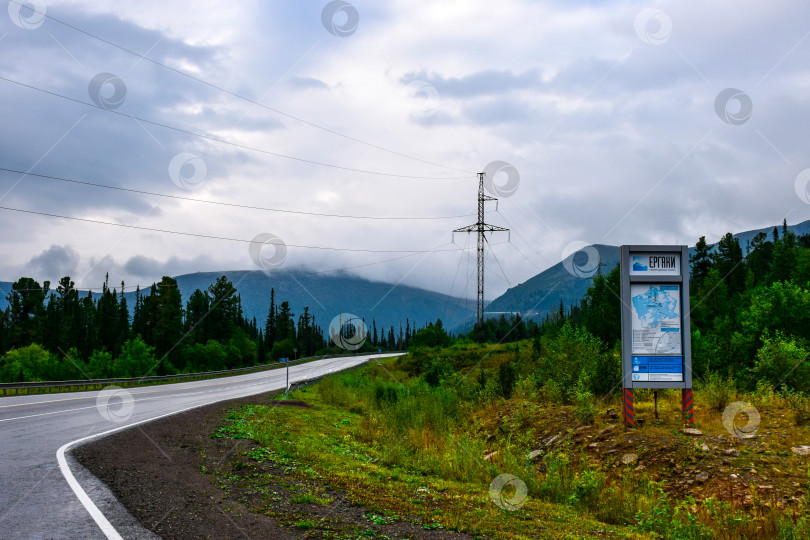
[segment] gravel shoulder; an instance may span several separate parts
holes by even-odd
[[[281,527],[272,518],[253,514],[242,504],[229,498],[211,475],[201,473],[204,467],[210,470],[236,450],[231,442],[209,438],[229,408],[247,403],[270,403],[266,395],[247,398],[205,406],[132,428],[76,448],[72,453],[74,458],[107,486],[132,515],[147,529],[164,538],[244,538],[249,537],[291,539],[297,536]]]

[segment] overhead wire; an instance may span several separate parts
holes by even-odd
[[[500,208],[495,210],[504,220],[510,228],[510,230],[514,230],[519,239],[523,241],[526,245],[532,248],[532,250],[545,260],[545,258],[526,240],[512,224],[506,216],[506,214]],[[536,264],[519,249],[518,249],[516,244],[513,244],[518,251],[534,266],[539,270],[542,270]]]
[[[398,257],[356,265],[346,267],[342,267],[319,271],[286,271],[289,273],[299,275],[316,275],[341,271],[382,264],[415,256],[428,253],[438,253],[456,251],[452,250],[441,249],[452,244],[452,242],[434,248],[434,249],[411,253]],[[103,290],[104,287],[84,287],[75,285],[71,288],[81,291]],[[133,286],[126,286],[125,289],[138,289],[145,290],[151,287],[151,285],[142,285],[138,284]],[[42,289],[12,289],[19,292],[28,291],[37,291]],[[255,271],[260,270],[238,270],[234,272]],[[114,286],[111,290],[117,289]]]
[[[0,171],[62,182],[120,191],[147,195],[201,203],[246,209],[283,213],[323,217],[372,220],[433,220],[452,219],[471,216],[472,214],[452,216],[409,217],[405,216],[370,216],[335,214],[281,209],[209,200],[149,191],[120,187],[73,179],[18,170],[4,167],[0,167]]]
[[[503,276],[510,288],[513,287],[505,272],[497,256],[492,248],[493,246],[484,234],[485,240],[490,247],[490,252],[495,260],[497,264],[500,269]]]
[[[0,210],[4,210],[16,212],[63,219],[96,224],[141,230],[146,231],[210,239],[246,243],[261,243],[254,240],[217,236],[155,228],[90,219],[16,208],[0,206]],[[383,250],[348,248],[339,248],[324,246],[315,246],[291,244],[284,242],[284,246],[306,249],[312,249],[333,251],[369,253],[404,253],[417,254],[429,252],[432,250]],[[442,251],[457,251],[455,249]]]
[[[141,59],[229,95],[280,115],[343,138],[395,155],[423,163],[464,173],[475,174],[473,172],[441,164],[396,151],[337,131],[269,106],[190,74],[170,66],[118,44],[71,24],[39,11],[28,3],[15,0],[9,1],[26,7],[34,12],[55,22]]]
[[[279,153],[259,148],[198,132],[147,119],[112,109],[107,108],[25,83],[0,75],[1,80],[48,95],[127,118],[177,132],[246,150],[304,163],[357,173],[406,179],[435,180],[451,180],[470,179],[470,176],[441,177],[431,176],[408,175],[348,167]]]
[[[174,68],[42,12],[37,13],[67,27],[161,67],[227,94],[280,115],[343,138],[395,155],[430,165],[471,174],[472,172],[429,161],[383,147],[348,135],[271,107]],[[465,179],[469,177],[432,177],[396,174],[348,167],[282,154],[245,145],[217,137],[195,132],[102,107],[4,77],[0,76],[2,80],[53,96],[167,129],[244,149],[310,164],[365,174],[387,176],[399,178],[440,180]],[[185,197],[117,187],[1,168],[0,170],[55,180],[104,188],[202,203],[276,212],[337,218],[395,220],[447,219],[473,215],[427,217],[358,216],[297,211],[260,207]],[[58,218],[172,234],[242,242],[254,242],[249,240],[213,236],[114,223],[6,207],[0,209]],[[388,262],[425,253],[440,251],[454,251],[444,249],[449,243],[432,250],[372,250],[286,244],[291,247],[326,250],[377,253],[408,253],[400,257],[354,266],[310,273],[315,274],[332,272]],[[503,276],[509,282],[497,256],[493,253]],[[521,250],[514,246],[531,263],[536,266]],[[15,0],[10,0],[20,5],[25,5]]]
[[[467,235],[464,248],[463,247],[460,255],[458,264],[453,279],[450,289],[447,295],[447,299],[445,302],[445,307],[443,317],[446,320],[449,307],[450,300],[452,296],[453,291],[462,262],[464,258],[466,249],[469,242],[469,235]],[[465,308],[467,307],[465,301]]]

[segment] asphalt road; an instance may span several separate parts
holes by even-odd
[[[216,402],[284,388],[286,383],[284,368],[259,373],[209,380],[127,389],[0,398],[0,538],[146,538],[150,537],[99,482],[70,458],[69,449],[82,441],[184,410]],[[370,359],[389,355],[370,355],[320,360],[290,367],[290,382],[297,382],[355,366]]]

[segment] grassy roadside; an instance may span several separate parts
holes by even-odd
[[[386,523],[406,522],[425,530],[459,531],[478,538],[576,538],[591,537],[646,538],[623,527],[606,525],[569,507],[531,498],[514,510],[499,508],[490,497],[488,482],[466,482],[454,480],[397,465],[389,451],[365,440],[363,414],[325,403],[316,386],[294,392],[292,397],[310,404],[312,408],[246,406],[232,412],[213,437],[248,438],[259,444],[231,461],[230,472],[220,475],[220,486],[238,497],[250,499],[255,511],[272,516],[281,524],[299,529],[308,537],[341,538],[387,537],[384,532]],[[338,497],[362,508],[368,526],[360,527],[342,520]],[[506,501],[520,495],[507,489],[501,495]],[[282,485],[275,489],[268,489],[267,485]]]
[[[797,426],[777,395],[755,396],[764,418],[760,437],[740,440],[729,436],[719,417],[697,391],[696,422],[705,433],[697,439],[681,433],[680,404],[675,392],[663,395],[659,403],[660,420],[653,419],[651,397],[640,391],[637,397],[637,415],[647,420],[641,429],[625,431],[619,424],[617,399],[593,400],[566,405],[544,398],[537,386],[518,379],[511,398],[496,397],[504,363],[529,354],[528,347],[454,347],[422,360],[422,374],[413,374],[413,355],[338,374],[294,394],[310,408],[248,407],[233,411],[214,436],[256,441],[251,450],[235,454],[219,479],[234,496],[310,537],[386,536],[385,525],[398,522],[418,523],[423,530],[460,531],[480,538],[643,537],[690,538],[804,538],[808,533],[807,458],[791,455],[789,446],[808,439],[808,428]],[[363,507],[362,522],[339,524],[345,502]],[[491,497],[490,484],[504,472],[517,478]]]

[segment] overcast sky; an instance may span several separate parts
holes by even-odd
[[[488,203],[487,221],[513,232],[494,235],[488,256],[487,297],[492,298],[556,263],[571,246],[595,243],[694,243],[701,234],[715,242],[721,234],[810,219],[806,170],[810,167],[810,6],[807,2],[469,1],[412,2],[277,0],[271,2],[35,0],[27,3],[35,12],[5,0],[0,15],[0,78],[0,167],[139,191],[285,210],[355,216],[449,218],[422,220],[365,220],[271,212],[99,188],[0,171],[0,207],[231,239],[221,240],[131,229],[0,209],[0,280],[12,281],[23,275],[54,281],[67,273],[81,287],[98,287],[109,271],[110,282],[147,285],[167,274],[257,268],[244,240],[278,238],[288,245],[286,254],[267,245],[261,252],[265,267],[322,271],[404,258],[350,270],[368,278],[406,283],[460,296],[475,294],[475,239],[450,231],[476,221],[477,173],[496,161],[508,164],[489,186],[500,204]],[[295,246],[402,251],[395,253],[309,249]]]

